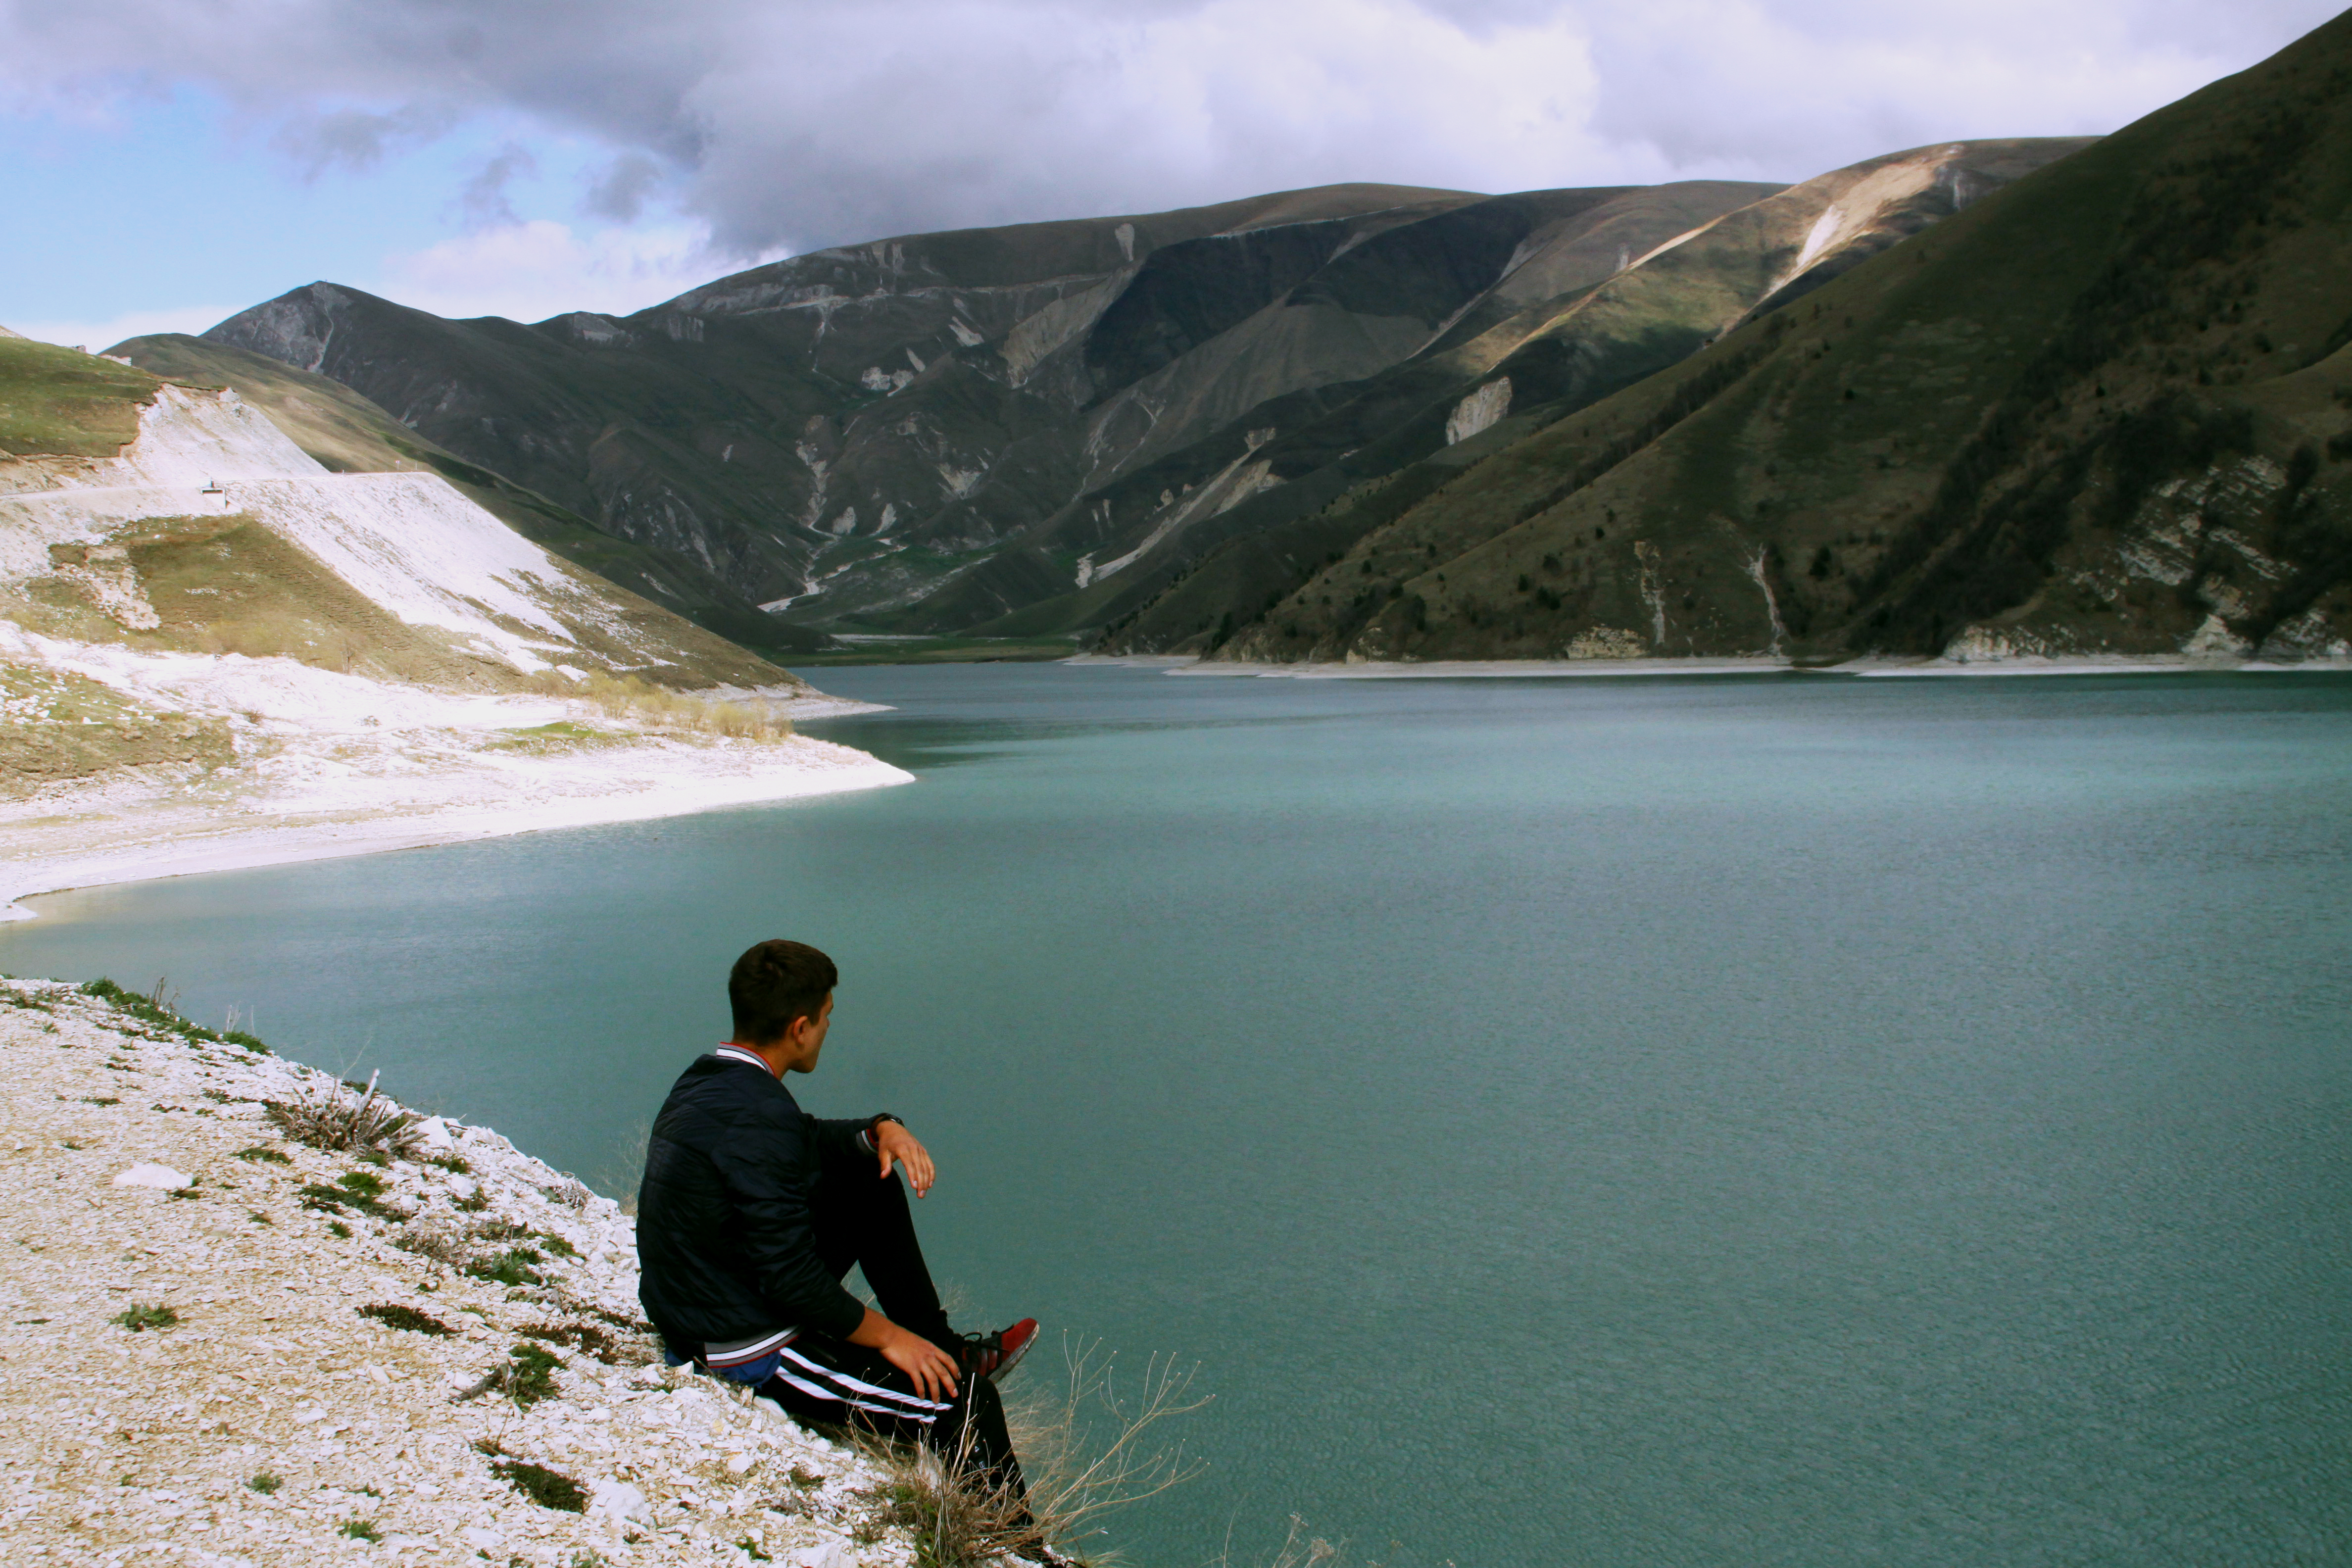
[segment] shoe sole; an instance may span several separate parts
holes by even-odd
[[[1041,1328],[986,1375],[992,1383],[999,1383],[1013,1370],[1034,1344],[1042,1332]]]

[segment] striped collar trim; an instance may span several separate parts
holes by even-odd
[[[756,1054],[729,1043],[721,1043],[713,1053],[719,1058],[753,1066],[772,1078],[776,1076],[767,1062]]]

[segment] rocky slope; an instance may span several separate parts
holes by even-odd
[[[888,1475],[712,1380],[665,1372],[638,1313],[632,1226],[612,1204],[482,1128],[429,1119],[412,1157],[374,1162],[293,1142],[264,1114],[267,1103],[360,1098],[323,1075],[181,1023],[162,1008],[120,1005],[54,982],[0,982],[0,1060],[7,1066],[0,1171],[6,1246],[0,1249],[0,1394],[11,1560],[63,1563],[166,1562],[293,1568],[355,1555],[541,1564],[745,1563],[751,1551],[793,1568],[877,1568],[916,1561],[913,1542],[887,1515]],[[487,1373],[526,1373],[508,1388],[482,1386]]]
[[[1120,621],[1230,541],[1280,557],[1318,558],[1349,536],[1327,525],[1336,499],[1537,411],[1589,404],[1678,361],[1759,307],[1791,299],[2078,142],[1963,143],[1878,159],[1789,189],[1712,182],[1491,196],[1373,186],[1326,187],[1192,211],[899,238],[816,253],[723,279],[622,321],[572,313],[538,323],[442,321],[331,284],[311,285],[225,321],[204,338],[335,378],[458,456],[552,498],[612,534],[696,564],[793,623],[866,631],[1067,635]]]
[[[265,416],[317,462],[333,473],[432,472],[534,544],[771,660],[815,650],[824,639],[765,614],[704,566],[686,557],[661,554],[606,532],[535,492],[455,456],[390,417],[381,407],[334,381],[246,351],[176,333],[128,340],[109,352],[161,378],[191,387],[233,390]]]
[[[1800,299],[1778,289],[1733,331],[1677,365],[1586,408],[1554,407],[1339,500],[1331,545],[1280,557],[1237,543],[1112,633],[1108,647],[1268,661],[1757,655],[1829,662],[1869,652],[1955,658],[2150,656],[2293,661],[2352,655],[2352,22],[2339,18],[2276,57],[2000,189],[1905,245],[1863,260]]]

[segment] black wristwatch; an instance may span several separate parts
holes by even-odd
[[[893,1113],[880,1112],[869,1118],[864,1131],[869,1142],[877,1142],[879,1125],[886,1121],[898,1122],[903,1126],[903,1121]]]

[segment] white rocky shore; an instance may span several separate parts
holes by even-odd
[[[801,1568],[874,1568],[914,1561],[909,1539],[882,1521],[882,1470],[722,1384],[663,1368],[636,1308],[633,1226],[616,1206],[483,1128],[428,1121],[419,1158],[378,1164],[288,1140],[264,1109],[331,1090],[332,1078],[60,983],[0,979],[0,1047],[7,1121],[0,1135],[0,1532],[9,1562],[89,1564],[302,1564],[367,1562],[578,1568],[598,1565],[774,1562]],[[491,1372],[536,1363],[547,1371],[546,1395],[529,1405],[496,1386],[462,1398]],[[161,1308],[175,1321],[133,1331],[142,1309]]]

